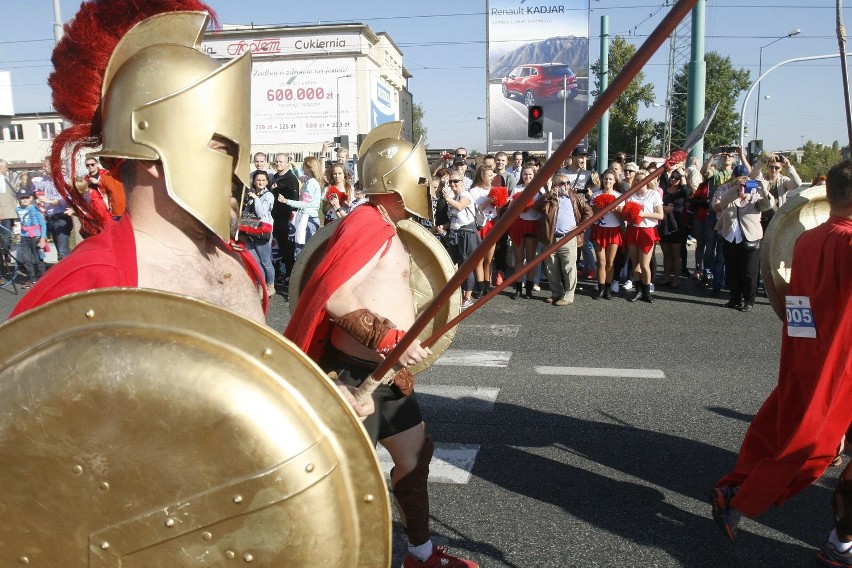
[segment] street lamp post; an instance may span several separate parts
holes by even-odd
[[[761,47],[760,49],[759,68],[758,77],[760,77],[762,73],[762,57],[763,49],[783,39],[795,36],[801,33],[800,29],[797,28],[792,30],[787,34],[776,39]],[[761,97],[760,96],[760,83],[758,83],[757,103],[755,121],[754,140],[758,139],[759,115]]]
[[[350,74],[339,76],[337,78],[337,137],[339,138],[341,135],[341,128],[340,105],[340,79],[354,77]]]
[[[825,55],[799,57],[785,60],[773,66],[759,76],[751,85],[746,93],[741,107],[739,133],[740,131],[740,145],[743,145],[745,126],[744,118],[749,100],[753,91],[758,88],[762,79],[776,69],[784,65],[797,62],[819,60],[833,58],[839,58],[841,54],[827,54]]]

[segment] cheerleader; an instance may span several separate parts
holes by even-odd
[[[510,227],[509,234],[512,243],[514,258],[514,268],[518,270],[529,260],[535,256],[536,248],[538,241],[538,228],[541,212],[531,206],[536,198],[541,194],[537,194],[525,207],[523,211]],[[519,195],[533,178],[536,172],[533,167],[525,166],[521,171],[520,180],[512,192],[513,199]],[[511,299],[517,299],[525,288],[525,297],[531,299],[534,283],[531,277],[525,276],[526,281],[525,285],[518,280],[515,284],[515,291]]]
[[[650,188],[645,184],[627,200],[622,210],[622,214],[627,223],[626,242],[633,267],[634,277],[634,283],[632,295],[628,298],[631,303],[641,298],[644,302],[653,303],[650,287],[652,274],[651,263],[655,244],[659,239],[656,227],[658,221],[664,218],[662,199],[658,192]]]
[[[506,204],[506,200],[501,200],[496,195],[501,192],[495,190],[503,189],[503,198],[507,197],[507,190],[503,188],[495,188],[493,193],[491,184],[495,176],[493,169],[481,167],[476,170],[469,192],[473,199],[477,212],[477,226],[481,240],[485,238],[492,228],[499,212],[499,208]],[[486,251],[482,261],[477,266],[475,270],[476,288],[473,293],[474,298],[480,297],[488,292],[493,265],[493,259],[496,247],[496,243]]]
[[[591,231],[591,239],[594,244],[597,263],[597,271],[598,291],[593,299],[611,299],[615,257],[619,248],[623,243],[621,231],[621,221],[615,212],[620,212],[620,207],[608,213],[596,222]],[[601,176],[601,189],[592,194],[592,207],[599,210],[622,195],[614,189],[617,182],[617,174],[611,169],[606,169]]]

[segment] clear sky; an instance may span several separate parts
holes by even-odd
[[[408,85],[416,102],[424,105],[429,147],[485,149],[485,123],[486,110],[485,55],[485,0],[435,0],[425,3],[378,0],[349,1],[327,0],[321,3],[266,0],[239,2],[232,0],[208,0],[224,24],[299,24],[363,22],[377,31],[387,32],[404,53],[404,65],[414,74]],[[835,0],[706,0],[706,48],[730,57],[735,67],[748,69],[756,80],[762,45],[764,70],[789,58],[837,53]],[[773,72],[762,82],[759,133],[767,149],[792,149],[809,139],[828,145],[835,140],[847,144],[840,65],[838,58],[786,65]],[[53,0],[2,0],[4,33],[0,42],[0,70],[11,70],[16,112],[50,111],[50,94],[45,81],[51,70],[50,55],[53,44]],[[622,35],[638,45],[666,14],[666,0],[591,0],[590,59],[598,59],[600,16],[608,15],[610,35]],[[646,80],[655,84],[657,103],[665,106],[668,48],[666,43],[646,67]],[[664,106],[640,109],[640,118],[664,119]],[[79,7],[79,0],[62,0],[62,18],[68,20]],[[756,93],[751,99],[745,115],[751,129],[755,119]],[[766,45],[799,27],[801,34]],[[846,6],[846,24],[852,27],[852,11]]]

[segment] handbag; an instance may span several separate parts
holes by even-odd
[[[245,217],[240,219],[239,229],[240,233],[256,240],[265,240],[269,238],[272,232],[272,224],[263,221],[258,218]]]

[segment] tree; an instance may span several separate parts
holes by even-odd
[[[654,101],[653,85],[645,82],[644,73],[640,71],[609,109],[609,143],[610,155],[622,150],[631,157],[636,152],[640,156],[651,153],[651,150],[657,147],[655,143],[657,130],[656,126],[652,120],[639,121],[638,116],[639,103],[649,107]],[[608,62],[608,75],[610,83],[636,52],[636,47],[629,43],[622,37],[616,36],[610,44]],[[600,94],[600,75],[601,63],[599,58],[591,67],[594,78],[595,87],[591,94],[596,97]],[[597,127],[590,133],[590,146],[597,146]]]
[[[838,142],[835,140],[831,146],[826,146],[809,140],[804,146],[801,160],[799,164],[796,168],[803,182],[809,182],[815,177],[820,174],[825,175],[831,167],[842,160],[841,150]]]
[[[734,69],[729,57],[723,57],[718,53],[713,51],[705,54],[706,73],[705,96],[705,107],[709,110],[716,102],[720,103],[714,118],[704,139],[704,148],[709,149],[716,146],[736,145],[739,140],[739,125],[740,115],[735,110],[735,103],[742,92],[748,89],[751,83],[749,70],[741,69]],[[674,79],[674,93],[670,102],[673,117],[687,117],[688,65],[685,65]],[[685,140],[676,135],[676,131],[687,133],[685,123],[673,129],[672,148],[682,147]]]
[[[422,105],[415,103],[412,106],[412,123],[413,141],[416,143],[422,137],[424,141],[424,148],[427,137],[427,127],[423,124],[424,112]]]

